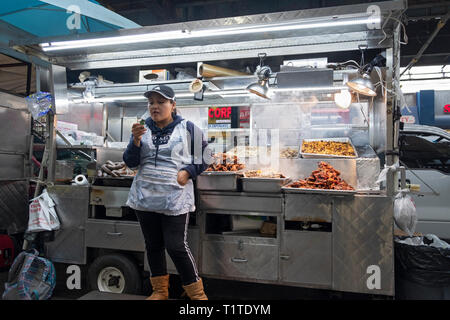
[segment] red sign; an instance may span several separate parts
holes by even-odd
[[[450,104],[448,104],[444,106],[444,113],[450,113]]]
[[[220,118],[225,119],[229,119],[231,115],[231,107],[220,107],[216,108],[210,108],[208,112],[208,113],[209,118],[214,118],[218,119]]]
[[[250,107],[240,107],[240,111],[239,122],[240,128],[249,128],[250,118]]]
[[[415,117],[411,115],[406,115],[408,116],[401,116],[400,121],[401,122],[409,124],[414,124],[415,122]]]

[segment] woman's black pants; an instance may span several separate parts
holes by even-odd
[[[180,276],[183,285],[187,285],[200,280],[194,259],[187,242],[187,231],[189,220],[189,213],[175,216],[171,216],[158,213],[135,210],[144,236],[148,262],[150,269],[151,277],[166,275],[167,269],[165,251],[166,249],[176,268]]]

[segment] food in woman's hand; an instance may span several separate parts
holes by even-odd
[[[346,190],[354,190],[354,188],[346,183],[340,176],[340,172],[334,168],[328,163],[322,161],[319,163],[318,170],[313,171],[310,177],[296,181],[286,186],[290,188],[319,189]]]
[[[302,145],[302,153],[319,154],[331,155],[346,156],[355,156],[355,152],[351,144],[347,142],[340,142],[332,141],[318,140],[316,141],[304,141]]]
[[[227,155],[229,154],[223,153],[219,153],[212,156],[214,157],[214,162],[205,170],[208,171],[237,171],[241,170],[245,168],[245,164],[240,164],[237,156]]]

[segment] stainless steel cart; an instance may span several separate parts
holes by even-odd
[[[388,172],[386,183],[381,187],[375,183],[383,163],[390,166],[397,162],[398,123],[394,116],[398,107],[393,80],[399,80],[399,48],[400,26],[396,20],[388,17],[399,17],[406,4],[404,0],[369,4],[380,9],[380,28],[363,24],[338,27],[304,28],[300,30],[279,29],[270,32],[241,35],[220,35],[203,38],[164,40],[147,44],[118,45],[112,51],[101,47],[44,52],[53,64],[48,71],[49,85],[55,98],[57,112],[61,105],[62,117],[78,118],[77,108],[88,108],[101,119],[102,134],[106,136],[119,123],[112,118],[114,111],[103,97],[125,103],[128,98],[142,95],[151,84],[140,83],[97,85],[95,102],[86,103],[76,89],[65,84],[66,67],[73,70],[149,65],[203,62],[218,60],[256,58],[261,51],[270,56],[288,56],[358,50],[362,48],[378,49],[386,54],[386,66],[382,71],[387,91],[378,90],[373,100],[360,97],[366,112],[360,126],[328,128],[330,137],[347,136],[358,150],[358,159],[328,159],[343,173],[345,180],[357,188],[357,193],[349,195],[313,193],[259,192],[241,192],[238,176],[227,190],[215,190],[211,186],[197,189],[197,210],[192,216],[188,239],[201,274],[207,277],[328,289],[351,292],[394,296],[393,219],[393,197],[398,185],[397,172]],[[46,245],[48,256],[55,262],[89,264],[101,254],[127,254],[147,270],[143,237],[137,222],[125,219],[123,212],[129,187],[100,186],[91,184],[84,187],[59,185],[49,186],[49,191],[54,200],[63,226],[56,234],[55,241]],[[366,4],[255,15],[242,18],[232,18],[198,21],[109,32],[109,36],[128,35],[173,30],[192,30],[225,27],[230,25],[252,27],[292,22],[307,24],[313,19],[324,21],[371,17],[371,12]],[[203,100],[195,100],[188,89],[191,80],[172,80],[161,82],[169,85],[178,93],[177,106],[181,112],[215,106],[248,106],[262,110],[269,104],[247,95],[226,94],[244,88],[257,80],[255,75],[204,79],[205,90]],[[284,88],[276,105],[281,108],[303,97],[314,93],[328,95],[344,90],[343,79],[356,76],[356,70],[328,71],[332,78],[331,87],[317,87]],[[279,159],[280,171],[293,179],[307,176],[317,165],[317,159]],[[255,220],[276,222],[276,235],[263,235],[256,229],[238,228],[243,216]],[[34,39],[13,44],[43,56],[37,43],[42,42]],[[121,110],[124,126],[119,129],[126,132],[135,115],[125,119],[132,108],[114,105]],[[96,152],[121,154],[124,149],[98,148]],[[145,100],[134,106],[145,112]],[[310,69],[309,77],[320,76]],[[373,81],[378,82],[378,74],[372,73]],[[297,145],[295,141],[286,141],[286,145]],[[230,223],[226,229],[218,221]],[[177,272],[171,262],[169,271]],[[47,43],[61,39],[45,39]],[[256,121],[254,111],[250,121]]]

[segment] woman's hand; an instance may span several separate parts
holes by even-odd
[[[182,186],[186,185],[190,177],[189,173],[185,170],[182,170],[178,172],[177,179],[178,184],[180,184]]]
[[[139,123],[134,123],[132,127],[133,141],[134,144],[138,147],[140,147],[140,143],[143,135],[146,133],[147,129],[145,129],[144,125],[142,125]]]

